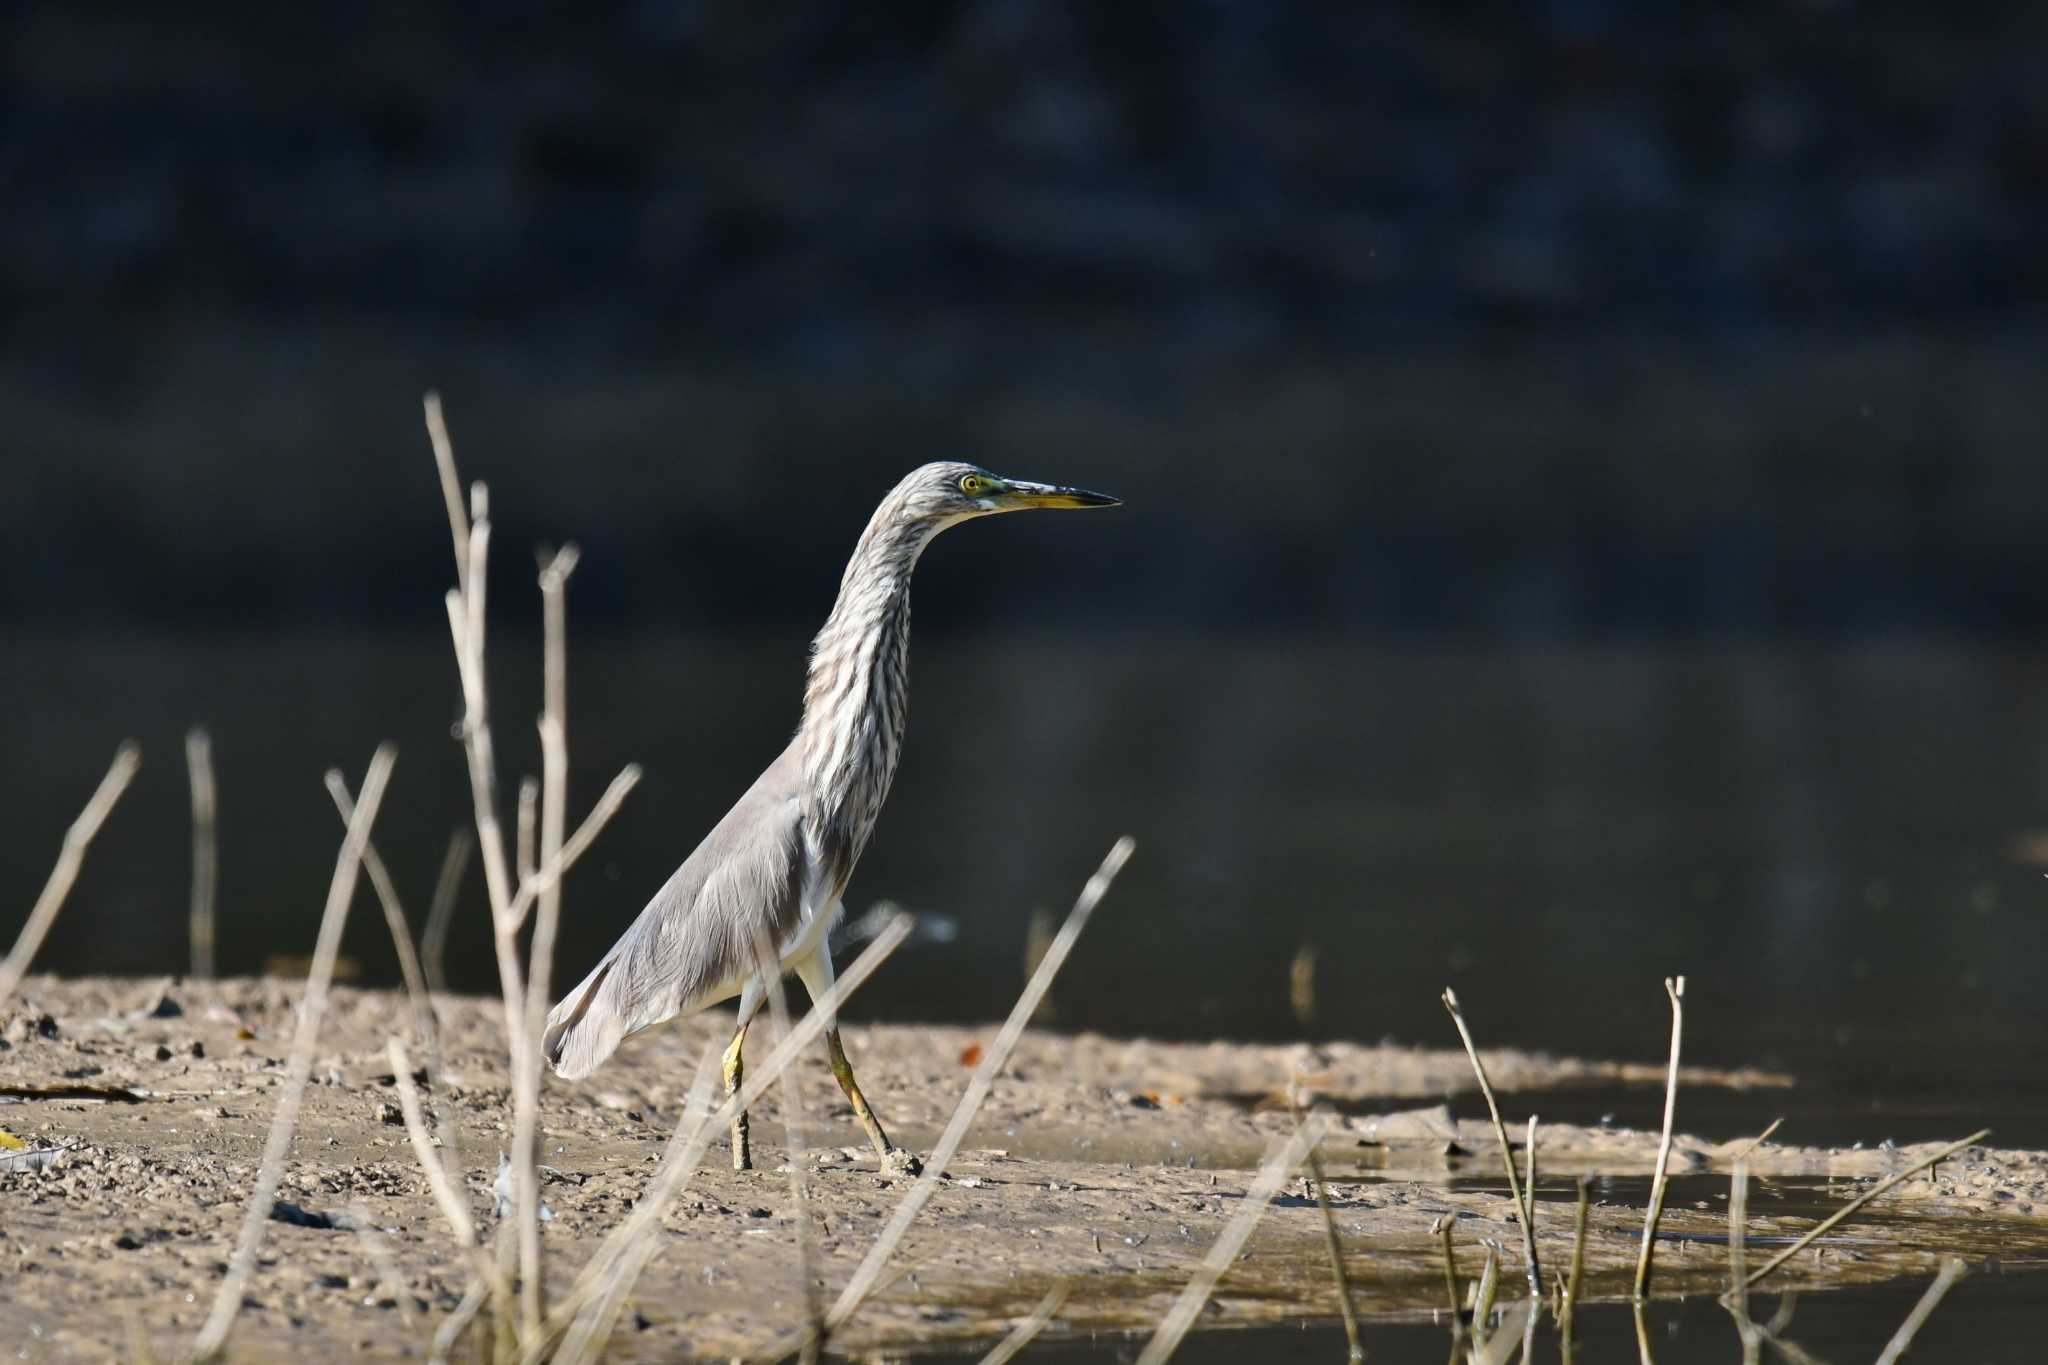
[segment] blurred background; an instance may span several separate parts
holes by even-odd
[[[2041,965],[2048,950],[2048,463],[2046,11],[1761,2],[1684,15],[1601,1],[1485,5],[1053,4],[403,3],[281,6],[24,3],[0,43],[0,540],[2,931],[10,933],[118,739],[142,738],[145,775],[103,835],[40,963],[61,972],[174,973],[186,963],[186,726],[210,727],[220,776],[222,970],[308,951],[340,829],[319,775],[396,738],[401,764],[377,837],[417,920],[466,797],[441,600],[454,569],[418,401],[442,390],[465,474],[492,484],[494,685],[505,785],[534,768],[539,650],[530,547],[574,539],[585,552],[571,591],[573,811],[630,760],[649,774],[570,886],[558,979],[580,977],[796,724],[805,651],[873,503],[910,466],[940,456],[1123,495],[1113,515],[1007,518],[946,537],[919,575],[911,736],[895,794],[849,896],[950,916],[958,936],[904,950],[855,1007],[862,1018],[992,1019],[1012,1001],[1035,912],[1059,913],[1116,833],[1140,851],[1054,995],[1057,1025],[1181,1037],[1452,1040],[1436,992],[1455,983],[1483,1040],[1658,1060],[1665,1048],[1664,974],[1690,974],[1689,1056],[1791,1068],[1823,1117],[1787,1138],[1928,1136],[1981,1120],[2048,1141]],[[458,986],[491,984],[481,887],[472,868],[449,962]],[[365,981],[396,979],[383,925],[363,904],[346,944]]]

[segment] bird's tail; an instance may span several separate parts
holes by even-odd
[[[608,956],[577,988],[555,1005],[548,1018],[542,1041],[543,1053],[552,1069],[565,1079],[578,1079],[591,1073],[613,1053],[626,1035],[618,1009],[600,1000],[616,958]]]

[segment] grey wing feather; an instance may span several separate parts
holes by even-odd
[[[765,932],[776,951],[787,944],[798,928],[806,869],[799,802],[801,743],[793,740],[670,878],[599,965],[551,1011],[543,1040],[544,1053],[556,1073],[572,1080],[590,1074],[630,1035],[738,992],[753,956],[756,931]]]

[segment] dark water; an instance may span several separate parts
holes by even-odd
[[[2048,826],[2048,656],[1901,640],[1821,649],[1380,649],[1274,639],[996,638],[925,632],[914,645],[912,732],[895,793],[848,901],[855,915],[881,897],[958,920],[957,939],[905,948],[852,1010],[863,1017],[975,1021],[1000,1016],[1020,985],[1029,916],[1063,909],[1115,834],[1134,833],[1139,852],[1053,994],[1057,1025],[1170,1037],[1299,1038],[1287,991],[1289,961],[1304,944],[1317,950],[1314,1036],[1451,1043],[1436,993],[1455,984],[1481,1040],[1661,1061],[1668,1037],[1663,975],[1689,975],[1688,1059],[1783,1066],[1802,1078],[1794,1093],[1688,1098],[1688,1127],[1734,1134],[1784,1111],[1788,1141],[1917,1140],[1994,1124],[2000,1141],[2048,1145],[2048,1045],[2041,964],[2048,959],[2048,887],[2027,841]],[[146,770],[99,843],[41,964],[61,971],[175,972],[184,960],[188,827],[181,733],[195,719],[212,726],[221,788],[221,958],[229,972],[309,949],[340,826],[318,779],[334,763],[357,775],[379,738],[398,740],[401,760],[378,838],[418,921],[448,835],[468,806],[452,721],[456,686],[442,639],[409,637],[83,639],[15,634],[0,641],[0,734],[9,763],[0,886],[17,907],[34,897],[66,825],[123,734],[142,738]],[[779,746],[795,721],[805,637],[576,642],[572,658],[573,807],[580,813],[620,764],[640,760],[648,775],[569,888],[559,973],[579,975]],[[534,765],[535,642],[503,634],[492,663],[505,787]],[[472,874],[450,958],[456,985],[491,986],[479,881]],[[1545,1096],[1545,1115],[1655,1123],[1657,1096]],[[346,942],[369,981],[393,978],[379,916],[358,912]]]
[[[1915,1338],[1907,1359],[1961,1365],[2019,1365],[2040,1360],[2044,1292],[2038,1278],[1990,1273],[1971,1275],[1953,1288]],[[1802,1295],[1784,1335],[1824,1361],[1875,1360],[1926,1288],[1924,1281]],[[1319,1319],[1293,1326],[1190,1334],[1174,1359],[1194,1365],[1240,1365],[1248,1360],[1280,1365],[1326,1365],[1346,1359],[1342,1329]],[[1725,1365],[1742,1357],[1732,1320],[1709,1294],[1682,1301],[1651,1303],[1646,1312],[1657,1365]],[[1394,1322],[1368,1321],[1361,1330],[1368,1361],[1442,1361],[1448,1349],[1448,1326],[1425,1321]],[[1579,1310],[1579,1358],[1597,1362],[1638,1360],[1633,1314],[1626,1305],[1595,1303]],[[1150,1334],[1100,1333],[1034,1343],[1027,1356],[1033,1361],[1102,1363],[1136,1359]],[[1537,1359],[1557,1359],[1557,1340],[1548,1321],[1539,1328]],[[979,1360],[981,1351],[924,1353],[910,1358],[930,1362]],[[1765,1321],[1778,1309],[1778,1299],[1761,1295],[1752,1309]]]

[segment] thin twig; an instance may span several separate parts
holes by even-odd
[[[1437,1219],[1433,1230],[1441,1235],[1442,1262],[1451,1321],[1452,1355],[1455,1360],[1458,1345],[1464,1333],[1464,1295],[1456,1267],[1452,1236],[1452,1229],[1456,1219],[1456,1214],[1443,1214]]]
[[[629,764],[618,773],[575,831],[563,843],[559,857],[552,862],[543,859],[533,878],[518,885],[508,910],[514,931],[523,926],[525,914],[535,904],[538,897],[553,888],[582,857],[641,777],[643,771],[638,764]]]
[[[421,951],[423,972],[431,992],[444,993],[447,989],[445,970],[445,950],[453,913],[458,898],[462,878],[474,846],[474,837],[466,827],[458,826],[451,835],[443,860],[422,934]]]
[[[1729,1233],[1728,1252],[1730,1287],[1723,1300],[1735,1322],[1743,1355],[1743,1365],[1759,1365],[1764,1334],[1751,1318],[1748,1307],[1746,1228],[1747,1214],[1748,1168],[1745,1160],[1737,1158],[1731,1174],[1729,1201]]]
[[[670,1201],[692,1176],[715,1132],[723,1132],[736,1114],[754,1105],[805,1047],[817,1040],[845,1002],[909,935],[915,922],[907,913],[893,919],[769,1054],[767,1061],[749,1070],[742,1086],[715,1110],[681,1120],[669,1140],[663,1161],[627,1221],[614,1230],[588,1262],[571,1289],[551,1311],[539,1337],[526,1343],[521,1361],[530,1365],[545,1357],[548,1343],[593,1303],[620,1302],[658,1246],[651,1233]],[[716,1043],[707,1048],[706,1058],[716,1057]],[[709,1070],[699,1068],[707,1087]]]
[[[469,580],[469,526],[464,510],[461,486],[440,396],[437,392],[428,391],[423,400],[425,417],[449,520],[460,589],[466,591]]]
[[[1355,1365],[1364,1358],[1347,1272],[1343,1262],[1342,1249],[1326,1187],[1326,1182],[1319,1154],[1312,1148],[1306,1160],[1313,1192],[1319,1209],[1341,1315],[1347,1337],[1347,1357]],[[1287,1090],[1287,1098],[1294,1122],[1299,1126],[1304,1117],[1299,1101],[1300,1076],[1291,1077]]]
[[[188,934],[191,976],[196,980],[212,980],[216,970],[215,941],[215,905],[217,874],[216,794],[209,735],[204,727],[192,727],[185,736],[192,818],[192,870]]]
[[[1211,1248],[1137,1360],[1137,1365],[1162,1365],[1175,1353],[1220,1279],[1234,1261],[1274,1195],[1330,1127],[1331,1115],[1318,1111],[1268,1154],[1239,1208]]]
[[[1810,1244],[1870,1202],[1913,1176],[1964,1149],[1982,1142],[1993,1130],[1986,1128],[1947,1146],[1909,1168],[1897,1173],[1874,1186],[1813,1228],[1748,1277],[1747,1286],[1752,1288]]]
[[[1475,1355],[1474,1365],[1505,1365],[1519,1346],[1526,1350],[1531,1340],[1540,1300],[1528,1297],[1504,1311],[1501,1322],[1482,1350]]]
[[[516,1078],[514,1160],[517,1173],[522,1332],[529,1335],[538,1331],[541,1320],[541,1264],[538,1163],[539,1093],[541,1078],[541,1044],[549,1001],[552,959],[559,918],[561,880],[557,875],[539,895],[535,927],[529,951],[521,1069]],[[565,546],[542,569],[538,578],[544,612],[544,700],[539,725],[543,762],[538,861],[549,867],[559,867],[566,817],[567,768],[566,705],[566,582],[578,559],[575,546]]]
[[[1685,977],[1681,975],[1664,981],[1672,1012],[1670,1055],[1662,1132],[1632,1291],[1634,1298],[1639,1301],[1646,1297],[1655,1239],[1663,1208],[1673,1136],[1681,1050]]]
[[[1752,1140],[1733,1157],[1734,1161],[1745,1161],[1773,1135],[1785,1121],[1784,1116],[1778,1116],[1757,1137]]]
[[[1069,1281],[1062,1280],[1055,1283],[1044,1296],[1028,1318],[1015,1328],[983,1357],[980,1365],[1005,1365],[1035,1339],[1051,1322],[1069,1294]]]
[[[4,1006],[16,990],[76,880],[86,849],[138,770],[140,750],[132,739],[121,744],[102,780],[64,836],[56,864],[34,904],[10,953],[0,965],[0,1006]]]
[[[1442,999],[1455,1024],[1466,1049],[1492,1120],[1509,1186],[1521,1222],[1526,1276],[1532,1294],[1541,1296],[1541,1279],[1534,1231],[1533,1190],[1523,1191],[1519,1181],[1509,1139],[1491,1086],[1453,990],[1447,987],[1443,992]]]
[[[538,780],[529,776],[521,780],[516,807],[515,863],[518,877],[523,882],[531,880],[536,870],[535,843],[540,785]]]
[[[984,1054],[922,1172],[826,1316],[826,1327],[836,1330],[859,1308],[915,1217],[931,1197],[971,1123],[1037,1007],[1045,995],[1095,909],[1135,848],[1134,840],[1127,835],[1118,839],[1087,883],[1066,920],[998,1034]]]
[[[1561,1353],[1565,1365],[1572,1365],[1575,1348],[1575,1313],[1583,1282],[1591,1180],[1582,1174],[1577,1180],[1577,1194],[1573,1248],[1570,1267],[1558,1313]]]
[[[483,1281],[478,1279],[472,1282],[459,1302],[435,1333],[428,1358],[429,1365],[446,1365],[461,1336],[471,1324],[486,1298],[488,1292]]]
[[[372,758],[334,870],[288,1060],[284,1085],[272,1122],[233,1258],[193,1349],[195,1360],[217,1359],[240,1308],[288,1155],[325,1009],[328,990],[350,900],[354,892],[363,853],[396,756],[389,745],[379,747]]]
[[[1494,1243],[1488,1241],[1481,1243],[1486,1254],[1480,1277],[1476,1285],[1471,1316],[1471,1332],[1477,1346],[1482,1350],[1492,1335],[1491,1313],[1498,1293],[1499,1255]]]
[[[655,1231],[669,1201],[693,1176],[708,1146],[706,1121],[720,1049],[714,1039],[706,1044],[678,1121],[651,1186],[636,1205],[633,1215],[603,1244],[543,1329],[528,1340],[520,1360],[532,1363],[543,1358],[549,1341],[558,1332],[565,1332],[561,1348],[552,1357],[553,1365],[570,1365],[599,1358],[628,1295],[660,1245]]]
[[[473,1270],[499,1298],[501,1304],[510,1307],[513,1288],[493,1260],[480,1246],[473,1216],[464,1196],[458,1193],[426,1129],[421,1102],[410,1072],[410,1060],[401,1040],[392,1037],[387,1043],[387,1056],[393,1068],[407,1134],[428,1183],[429,1190],[449,1224],[459,1248],[471,1262]]]
[[[1311,1148],[1307,1155],[1307,1166],[1311,1177],[1314,1193],[1321,1215],[1336,1293],[1347,1340],[1347,1359],[1355,1365],[1365,1357],[1339,1237],[1327,1192],[1321,1161],[1315,1149]],[[1298,1108],[1295,1115],[1297,1124],[1302,1121]]]
[[[814,1365],[825,1346],[828,1334],[812,1275],[811,1218],[805,1167],[805,1112],[795,1067],[784,1068],[781,1079],[784,1136],[795,1229],[798,1299],[803,1315],[804,1335],[800,1353],[801,1365]],[[757,976],[766,984],[766,994],[778,1038],[789,1033],[791,1021],[779,958],[765,932],[756,932],[753,946]]]
[[[1935,1279],[1891,1339],[1878,1359],[1875,1365],[1894,1365],[1905,1354],[1917,1333],[1949,1290],[1966,1272],[1965,1262],[1952,1256],[1944,1261]]]
[[[431,1075],[440,1076],[438,1026],[427,984],[395,884],[373,842],[365,842],[362,864],[378,899],[398,960],[414,1029],[427,1050]],[[326,786],[345,825],[354,808],[343,775],[337,770],[329,770],[325,776]]]
[[[1654,1354],[1651,1346],[1647,1318],[1647,1304],[1645,1300],[1637,1299],[1632,1303],[1633,1321],[1639,1353],[1639,1365],[1655,1365]]]

